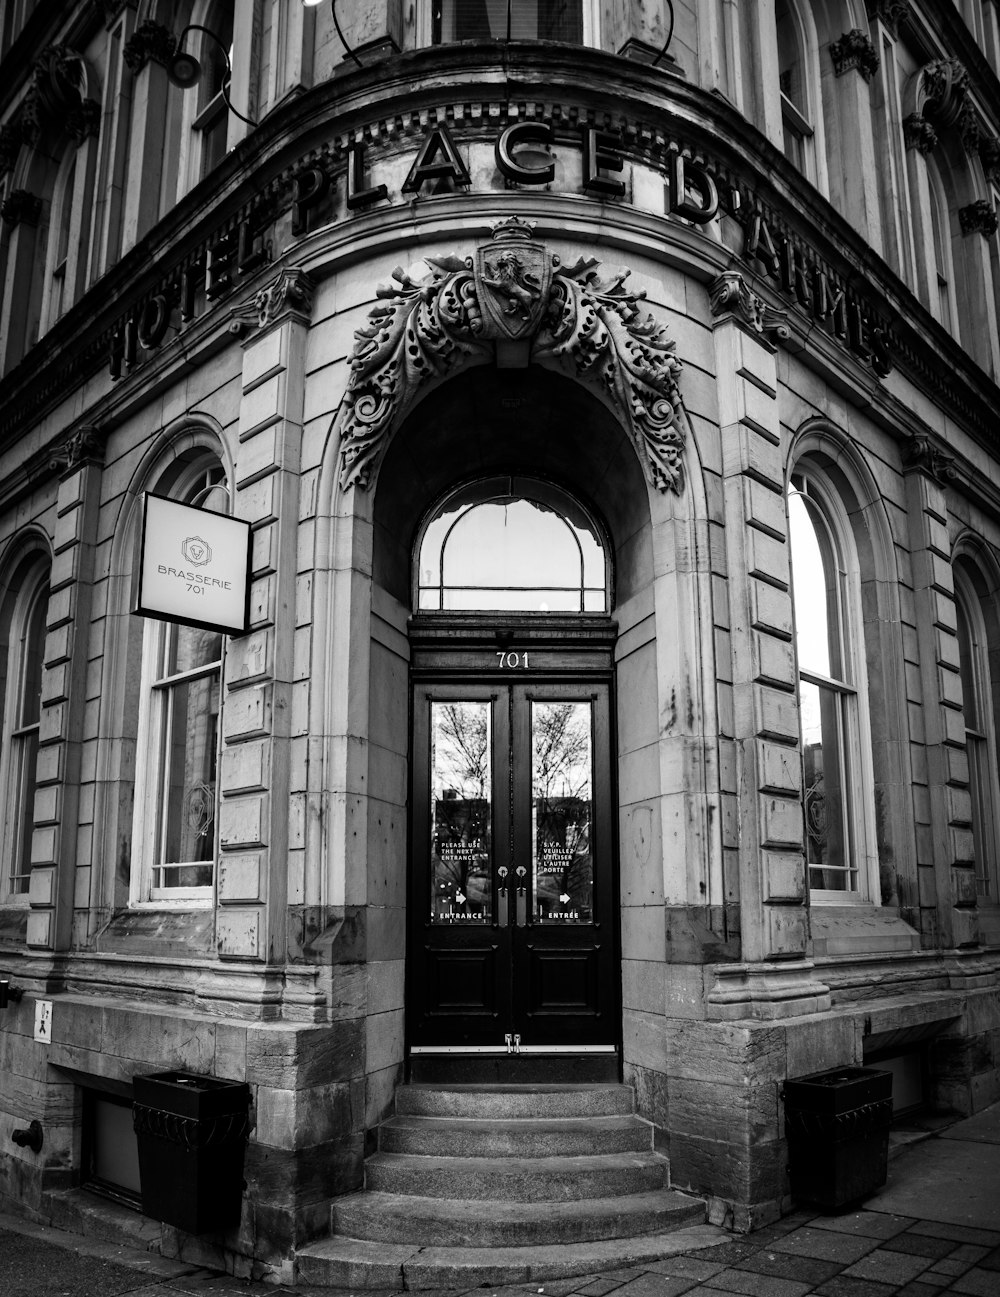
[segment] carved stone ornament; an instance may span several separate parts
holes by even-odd
[[[22,142],[22,133],[19,125],[13,121],[0,124],[0,175],[14,167]]]
[[[962,234],[967,235],[976,231],[981,232],[985,237],[990,238],[998,231],[998,215],[989,201],[985,199],[980,199],[962,208],[958,212]]]
[[[957,59],[943,59],[926,64],[919,73],[918,108],[925,117],[936,125],[947,127],[956,124],[968,96],[968,72]]]
[[[123,47],[123,58],[130,71],[136,76],[152,60],[164,66],[169,62],[175,51],[176,39],[173,33],[166,27],[151,20],[140,23]]]
[[[678,381],[681,367],[666,329],[637,306],[644,294],[625,291],[626,270],[600,279],[595,260],[582,258],[569,268],[530,237],[533,226],[515,217],[492,226],[493,242],[477,249],[475,257],[426,258],[427,274],[416,280],[397,266],[391,284],[377,288],[382,302],[371,311],[368,322],[357,331],[349,381],[338,419],[341,448],[341,489],[369,487],[385,450],[394,421],[429,380],[443,377],[467,359],[489,362],[513,339],[523,342],[526,363],[549,363],[596,387],[621,419],[638,451],[650,485],[662,492],[684,489],[682,404]]]
[[[954,457],[939,448],[927,434],[914,434],[905,445],[903,451],[903,466],[905,471],[917,471],[922,472],[944,487],[958,476]]]
[[[937,134],[930,122],[916,112],[902,120],[905,148],[914,149],[925,155],[933,151],[937,144]]]
[[[66,473],[75,471],[83,465],[89,463],[103,465],[107,432],[95,425],[81,425],[66,441],[51,454],[48,464],[51,470]]]
[[[314,285],[307,273],[296,267],[282,270],[274,280],[256,293],[253,298],[232,310],[233,322],[230,327],[232,332],[241,333],[248,327],[263,328],[271,324],[286,310],[294,310],[307,316],[311,313],[314,289]]]
[[[890,32],[894,36],[898,35],[898,28],[901,21],[909,16],[911,7],[910,0],[867,0],[866,7],[868,18],[878,18]]]
[[[83,144],[87,138],[98,136],[101,119],[101,109],[99,104],[91,99],[84,99],[65,116],[65,128],[70,137],[78,146]]]
[[[995,181],[1000,180],[1000,138],[995,136],[981,135],[979,146],[980,158],[985,172],[988,178]]]
[[[0,218],[10,226],[15,226],[21,223],[31,226],[36,226],[41,214],[42,203],[41,198],[23,189],[12,190],[0,208]]]
[[[772,308],[748,287],[741,273],[737,271],[727,271],[719,275],[710,286],[710,309],[714,317],[730,314],[736,315],[755,332],[761,334],[773,334],[775,338],[785,340],[791,335],[787,322],[787,311]]]
[[[80,104],[81,98],[80,88],[83,83],[83,60],[80,54],[64,45],[52,45],[43,51],[33,65],[33,87],[37,100],[40,119],[43,124],[59,124],[66,114]]]
[[[830,45],[830,52],[834,66],[835,75],[839,77],[854,67],[859,71],[866,82],[870,82],[872,76],[878,69],[880,61],[876,48],[866,33],[859,29],[852,29]]]
[[[979,118],[973,102],[967,97],[960,110],[957,124],[965,152],[971,156],[978,152],[982,133]]]

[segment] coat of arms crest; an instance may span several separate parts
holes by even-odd
[[[502,341],[530,338],[537,332],[547,305],[552,274],[552,258],[545,245],[532,239],[534,225],[515,216],[492,225],[492,242],[476,248],[475,265],[476,291],[482,318],[482,337]]]

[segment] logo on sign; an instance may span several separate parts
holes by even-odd
[[[204,566],[212,560],[212,550],[209,544],[199,536],[186,537],[182,544],[181,550],[185,559],[194,566]]]

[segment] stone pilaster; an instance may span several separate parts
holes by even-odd
[[[60,472],[44,659],[31,859],[27,944],[34,948],[56,950],[67,948],[71,929],[78,854],[82,855],[81,869],[90,866],[89,852],[79,853],[80,839],[89,836],[91,825],[82,822],[80,791],[84,747],[97,742],[96,711],[89,715],[86,705],[86,673],[104,437],[97,428],[81,427],[53,456],[52,467]],[[80,894],[90,894],[87,879]]]
[[[226,656],[223,743],[220,778],[220,845],[217,929],[218,953],[224,958],[282,961],[284,952],[289,822],[290,741],[293,730],[294,620],[299,477],[303,409],[305,345],[312,288],[303,272],[284,270],[241,311],[234,330],[253,329],[244,343],[243,384],[234,488],[234,513],[253,524],[250,633],[230,640]]]
[[[803,849],[801,767],[783,461],[781,452],[775,352],[762,330],[763,311],[747,311],[741,301],[752,293],[713,293],[716,321],[714,333],[723,453],[723,481],[731,640],[738,833],[738,861],[743,967],[727,972],[726,985],[708,996],[712,1016],[777,1016],[802,1010],[803,999],[813,1007],[827,992],[812,981],[805,957],[807,937],[806,876]]]
[[[947,522],[945,485],[954,473],[952,458],[926,438],[914,438],[905,451],[906,493],[912,561],[915,629],[920,661],[921,705],[917,735],[922,731],[927,783],[914,789],[918,850],[918,899],[922,937],[926,945],[964,946],[978,943],[975,864],[955,608],[954,587]]]

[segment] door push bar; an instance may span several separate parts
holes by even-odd
[[[524,881],[527,871],[525,866],[521,865],[516,868],[515,872],[519,880],[516,892],[516,926],[525,927],[527,922],[526,905],[526,892]]]
[[[520,1040],[521,1042],[520,1034],[516,1034],[506,1033],[504,1038],[508,1054],[521,1054]]]
[[[517,926],[525,927],[527,923],[527,901],[524,881],[527,871],[525,866],[518,866],[515,871],[519,881],[515,891],[515,902],[516,922]],[[500,882],[497,892],[497,921],[499,927],[506,927],[508,923],[508,889],[506,881],[509,871],[506,866],[500,866],[497,871]]]

